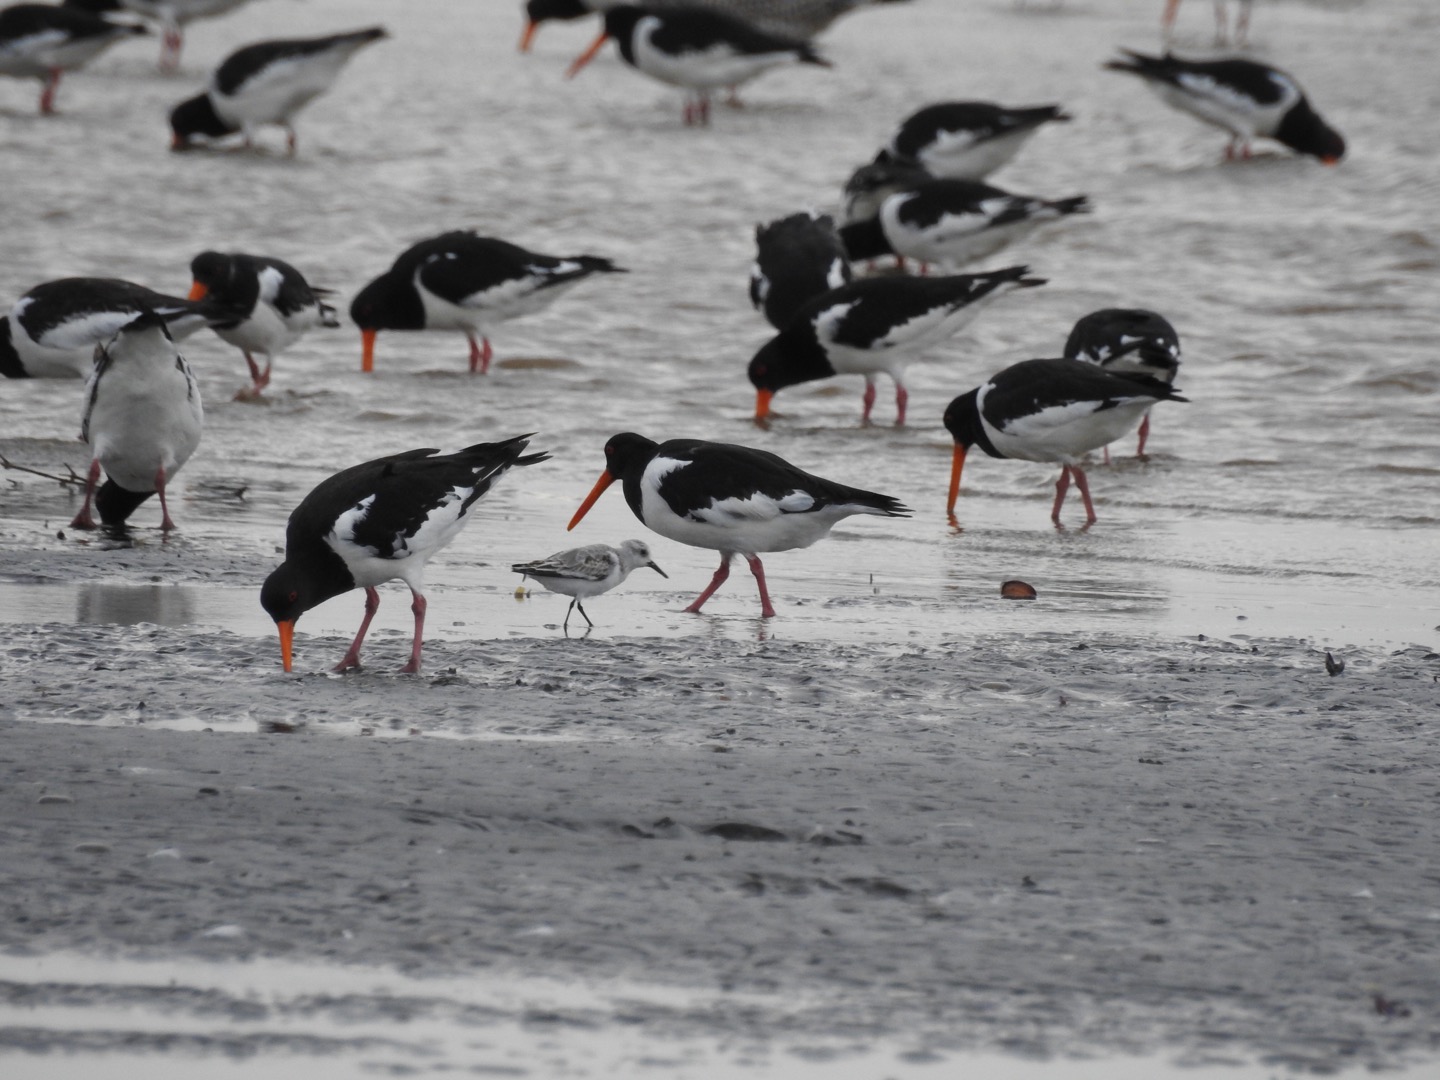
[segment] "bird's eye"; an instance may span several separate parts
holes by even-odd
[[[288,594],[287,601],[288,603],[292,604],[298,601],[298,592],[292,591]]]

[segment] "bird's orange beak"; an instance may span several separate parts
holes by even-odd
[[[377,331],[373,329],[362,329],[362,372],[370,374],[373,370],[373,360],[375,340]]]
[[[608,39],[608,32],[602,31],[595,41],[572,63],[566,73],[566,78],[573,78],[595,57]]]
[[[958,497],[962,472],[967,452],[967,447],[957,443],[954,448],[952,464],[952,471],[947,506],[947,514],[953,515],[954,507]]]
[[[187,298],[191,301],[198,301],[204,299],[208,292],[208,287],[199,281],[193,282]]]
[[[757,423],[767,419],[770,411],[770,404],[774,394],[774,390],[764,389],[757,389],[755,414],[754,419]]]
[[[608,487],[617,479],[606,470],[602,473],[594,487],[576,512],[567,526],[567,531],[572,530],[582,519]]]
[[[1337,165],[1341,159],[1339,156],[1327,156],[1320,159],[1323,164],[1329,166]]]
[[[287,620],[276,623],[280,637],[283,667],[286,674],[292,671],[292,647],[294,628],[294,620]]]
[[[540,25],[537,21],[528,21],[519,44],[519,51],[527,54],[531,47],[533,39]]]

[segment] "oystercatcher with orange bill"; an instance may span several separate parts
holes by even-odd
[[[470,346],[470,372],[487,373],[492,355],[488,329],[498,323],[542,310],[570,288],[594,274],[626,272],[608,259],[590,255],[558,257],[531,252],[507,242],[464,230],[451,232],[419,242],[401,254],[390,269],[366,285],[353,299],[349,315],[362,332],[362,371],[372,372],[375,338],[379,330],[457,330],[465,332]]]
[[[298,139],[291,120],[311,100],[328,91],[352,57],[363,47],[388,36],[384,28],[378,27],[316,38],[265,41],[246,46],[229,55],[216,70],[206,91],[177,105],[171,113],[172,149],[183,150],[203,142],[242,133],[246,148],[252,145],[255,129],[266,124],[281,126],[287,133],[287,153],[295,155]]]
[[[547,461],[548,453],[524,454],[530,435],[493,443],[480,443],[446,456],[432,448],[416,449],[356,465],[331,476],[311,491],[291,514],[286,529],[286,560],[268,576],[261,590],[261,604],[278,625],[284,671],[291,671],[294,626],[300,615],[328,599],[359,587],[365,591],[365,614],[357,634],[335,672],[360,667],[359,651],[380,601],[376,586],[399,578],[412,591],[415,623],[411,656],[401,673],[419,672],[426,601],[422,591],[426,562],[454,539],[471,519],[470,509],[508,469]]]
[[[866,378],[861,423],[869,423],[879,374],[884,373],[893,380],[896,390],[897,425],[904,425],[908,395],[903,379],[905,367],[927,348],[957,333],[988,302],[1015,289],[1043,285],[1046,279],[1030,277],[1028,267],[1016,266],[988,273],[925,278],[911,277],[882,277],[857,280],[815,298],[803,305],[785,329],[764,345],[750,362],[748,376],[757,390],[755,421],[762,424],[768,418],[774,393],[786,387],[842,374],[861,374]]]
[[[832,217],[811,211],[794,214],[756,227],[757,256],[751,271],[749,292],[752,303],[777,330],[783,330],[805,302],[852,280],[852,272]]]
[[[709,123],[710,92],[717,88],[738,86],[773,68],[792,63],[831,66],[805,39],[770,34],[732,16],[700,8],[654,9],[624,3],[604,11],[604,27],[599,37],[571,66],[566,75],[575,77],[613,37],[626,64],[657,80],[687,89],[683,117],[686,125]]]
[[[1066,342],[1063,353],[1065,359],[1084,361],[1118,374],[1140,374],[1168,383],[1174,383],[1181,360],[1181,348],[1177,332],[1171,323],[1158,313],[1144,309],[1112,309],[1095,311],[1077,321]],[[1150,416],[1148,410],[1138,429],[1137,456],[1143,458],[1150,427]]]
[[[664,537],[692,546],[720,551],[721,563],[709,585],[685,611],[695,614],[728,577],[732,558],[738,553],[745,557],[758,584],[763,618],[775,616],[759,554],[807,547],[827,535],[837,522],[856,513],[900,518],[912,513],[894,498],[833,482],[807,473],[774,454],[744,446],[691,439],[676,439],[659,443],[633,432],[613,436],[605,445],[606,468],[566,528],[573,529],[612,483],[619,479],[627,503],[640,522]]]
[[[1168,104],[1228,133],[1232,136],[1225,153],[1226,160],[1251,156],[1250,141],[1258,137],[1271,138],[1301,154],[1312,155],[1328,166],[1339,162],[1347,149],[1344,139],[1315,111],[1296,79],[1284,72],[1256,61],[1235,58],[1210,61],[1187,61],[1169,53],[1157,58],[1124,48],[1125,59],[1105,62],[1104,68],[1138,76]]]
[[[251,389],[239,396],[256,396],[269,384],[273,358],[315,326],[338,327],[335,310],[321,299],[329,290],[313,288],[295,266],[274,257],[205,251],[191,261],[192,286],[188,298],[195,301],[211,297],[235,310],[235,316],[211,327],[220,338],[243,352],[253,380]],[[261,354],[267,359],[263,373],[253,357]]]
[[[1011,161],[1021,148],[1044,124],[1072,119],[1058,105],[1012,108],[985,101],[949,101],[926,106],[904,120],[877,157],[876,164],[897,163],[921,167],[934,177],[981,180]]]
[[[22,3],[0,9],[0,75],[41,80],[43,86],[39,102],[39,112],[46,115],[54,113],[55,96],[62,73],[82,67],[103,51],[124,38],[145,33],[144,27],[112,22],[86,10],[36,3]]]
[[[1087,527],[1097,520],[1081,460],[1086,453],[1109,444],[1133,429],[1157,401],[1187,401],[1170,384],[1143,374],[1118,374],[1101,368],[1062,359],[1037,359],[1014,364],[992,377],[987,383],[955,398],[945,410],[944,425],[955,441],[947,509],[952,520],[968,449],[977,445],[990,457],[1061,463],[1051,518],[1059,526],[1061,508],[1072,477],[1082,496],[1087,514]]]

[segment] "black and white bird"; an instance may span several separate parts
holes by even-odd
[[[549,591],[572,597],[561,629],[568,632],[568,620],[572,611],[577,608],[589,627],[595,626],[581,604],[581,600],[607,592],[622,583],[633,570],[643,567],[652,568],[663,577],[669,577],[654,561],[647,544],[640,540],[625,540],[618,548],[603,544],[589,545],[557,552],[543,559],[511,565],[512,571],[533,579]]]
[[[615,39],[625,62],[648,76],[688,91],[683,115],[685,124],[706,124],[709,120],[710,93],[717,88],[738,86],[775,67],[796,63],[831,66],[806,40],[769,34],[731,16],[698,8],[663,10],[624,4],[604,11],[604,29],[592,45],[572,64],[567,74],[573,78],[599,51],[608,39]]]
[[[143,27],[112,22],[86,10],[36,3],[22,3],[0,9],[0,75],[39,79],[43,83],[38,110],[43,114],[53,114],[56,90],[63,73],[82,67],[116,42],[145,32]]]
[[[856,513],[900,518],[912,513],[894,498],[841,484],[806,473],[773,453],[744,446],[680,438],[660,443],[634,433],[621,433],[605,443],[605,470],[567,527],[573,529],[612,483],[619,479],[627,503],[640,522],[661,535],[687,545],[720,551],[721,563],[709,585],[685,611],[695,614],[727,578],[735,554],[745,556],[759,588],[763,618],[775,616],[759,554],[807,547],[827,535],[837,522]]]
[[[172,72],[178,69],[183,40],[183,29],[190,22],[223,15],[249,1],[247,0],[64,0],[66,7],[80,8],[95,12],[131,12],[157,22],[162,30],[162,48],[159,65],[162,71]]]
[[[411,589],[415,624],[411,656],[402,673],[419,672],[426,602],[422,589],[426,562],[451,542],[470,521],[472,507],[508,469],[547,461],[548,453],[524,454],[530,435],[492,443],[480,443],[446,456],[432,448],[417,449],[372,460],[335,473],[310,492],[288,518],[285,561],[267,577],[261,591],[261,604],[278,625],[284,671],[291,671],[294,625],[302,613],[333,597],[360,587],[365,593],[365,614],[359,630],[335,672],[360,667],[360,648],[380,601],[376,586],[399,578]]]
[[[875,220],[886,198],[898,192],[911,189],[920,184],[935,178],[927,170],[917,165],[886,161],[868,163],[855,170],[845,184],[843,191],[843,224]]]
[[[1231,134],[1225,155],[1227,160],[1250,156],[1250,140],[1259,137],[1271,138],[1299,153],[1316,157],[1325,164],[1337,164],[1347,149],[1344,139],[1315,111],[1297,81],[1291,76],[1268,65],[1244,59],[1187,61],[1168,53],[1159,58],[1124,49],[1125,59],[1107,61],[1105,68],[1138,76],[1169,105]]]
[[[269,384],[273,359],[315,326],[338,327],[335,310],[320,298],[330,291],[312,287],[298,270],[284,261],[267,256],[204,251],[191,260],[192,286],[188,297],[193,301],[210,297],[236,311],[236,317],[212,326],[218,337],[242,351],[252,376],[252,388],[244,396],[257,395]],[[266,357],[263,372],[255,359],[256,354]]]
[[[470,346],[470,372],[487,373],[493,353],[489,339],[490,330],[499,323],[544,309],[570,288],[594,274],[625,272],[609,259],[590,255],[558,257],[531,252],[510,243],[465,230],[446,233],[417,243],[402,253],[390,269],[370,282],[355,296],[350,309],[351,319],[362,330],[362,370],[372,372],[375,335],[380,330],[445,330],[465,332]]]
[[[1013,194],[978,181],[950,179],[930,179],[886,197],[874,219],[845,224],[839,234],[850,260],[868,260],[891,254],[952,270],[991,256],[1046,223],[1090,210],[1086,195],[1054,200]]]
[[[749,363],[748,377],[757,390],[755,421],[765,423],[774,392],[789,386],[848,373],[865,376],[862,423],[869,423],[880,373],[890,376],[896,388],[896,425],[904,425],[908,393],[904,385],[904,370],[922,351],[960,331],[989,301],[1017,289],[1043,285],[1046,280],[1029,276],[1028,266],[1016,266],[987,273],[926,278],[908,277],[880,277],[857,280],[806,302],[784,330],[766,343]]]
[[[235,317],[232,309],[214,299],[195,301],[166,295],[122,279],[78,277],[45,282],[27,291],[0,322],[0,375],[12,378],[85,378],[93,369],[96,346],[104,343],[143,312],[154,312],[165,321],[172,338],[178,341],[203,328]]]
[[[101,347],[87,387],[87,402],[82,423],[82,439],[91,447],[92,459],[88,473],[84,505],[71,523],[72,528],[93,530],[92,499],[104,525],[115,527],[124,524],[132,512],[153,494],[158,493],[162,511],[162,533],[176,528],[167,505],[167,484],[198,448],[205,419],[197,380],[176,347],[162,316],[143,310]],[[96,490],[103,468],[107,480]]]
[[[1181,348],[1178,335],[1172,324],[1158,313],[1144,309],[1111,309],[1098,310],[1083,317],[1076,323],[1065,344],[1063,354],[1066,360],[1079,360],[1097,365],[1114,373],[1143,375],[1166,383],[1174,383],[1181,360]],[[1150,427],[1150,417],[1148,411],[1139,425],[1137,455],[1143,458]]]
[[[1118,374],[1098,367],[1062,359],[1036,359],[1015,364],[994,375],[987,383],[953,399],[944,413],[944,425],[955,441],[947,513],[953,518],[967,451],[977,445],[990,457],[1061,463],[1051,518],[1057,524],[1072,477],[1082,496],[1089,526],[1097,520],[1081,461],[1086,453],[1109,444],[1134,429],[1152,406],[1161,400],[1186,401],[1171,384],[1140,374]]]
[[[853,276],[832,216],[811,211],[791,215],[756,227],[757,256],[751,270],[749,292],[752,304],[777,329],[784,329],[801,306],[812,298],[849,282]]]
[[[975,180],[981,180],[1010,162],[1026,142],[1045,124],[1071,120],[1059,105],[1012,108],[985,101],[949,101],[926,106],[904,120],[877,157],[876,164],[894,163],[917,166],[936,177]]]
[[[298,111],[333,85],[343,68],[362,47],[389,36],[382,27],[373,28],[316,38],[266,41],[246,46],[231,54],[215,71],[206,91],[177,105],[171,113],[172,149],[186,149],[206,140],[216,140],[241,132],[246,146],[252,146],[255,130],[265,124],[280,125],[287,133],[287,153],[295,154],[298,140],[291,121]]]

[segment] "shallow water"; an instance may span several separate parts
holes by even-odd
[[[0,621],[11,625],[9,719],[134,726],[136,693],[149,693],[152,727],[254,731],[299,683],[281,682],[273,629],[255,601],[259,583],[278,560],[286,514],[320,478],[361,459],[417,446],[456,447],[531,430],[555,460],[508,478],[429,572],[431,671],[498,689],[551,668],[567,690],[650,678],[662,698],[694,671],[741,686],[844,649],[837,699],[890,692],[894,656],[959,640],[966,679],[996,667],[1063,671],[1055,651],[1120,637],[1141,670],[1161,670],[1201,635],[1241,651],[1280,638],[1304,666],[1345,649],[1355,669],[1383,669],[1388,650],[1440,644],[1434,299],[1440,278],[1433,52],[1440,13],[1427,2],[1258,4],[1252,53],[1295,73],[1353,149],[1338,169],[1267,152],[1247,164],[1221,165],[1222,139],[1099,65],[1119,45],[1155,48],[1159,5],[1112,0],[1034,6],[925,0],[843,21],[824,41],[836,68],[777,72],[746,88],[744,109],[718,108],[708,131],[682,128],[677,93],[644,80],[608,54],[571,83],[561,73],[593,28],[549,25],[528,58],[516,54],[519,2],[395,4],[377,0],[260,0],[227,19],[192,27],[180,77],[154,73],[154,40],[124,45],[61,86],[58,118],[36,118],[31,85],[0,80],[0,298],[64,274],[116,275],[183,294],[191,256],[208,247],[276,254],[338,293],[338,307],[414,240],[465,225],[547,252],[606,254],[631,271],[577,287],[546,313],[500,327],[490,376],[469,377],[459,334],[380,334],[374,375],[362,376],[354,328],[313,333],[280,359],[263,403],[230,400],[246,379],[240,355],[207,334],[184,344],[207,400],[206,438],[176,483],[177,536],[161,543],[156,506],[139,509],[130,546],[69,532],[79,496],[33,474],[6,470],[0,490]],[[989,264],[1027,263],[1050,284],[1001,300],[910,374],[911,426],[860,428],[858,379],[782,391],[772,428],[756,430],[745,366],[768,332],[744,295],[755,224],[808,206],[834,209],[842,182],[908,111],[947,96],[1065,104],[1076,120],[1041,133],[994,182],[1047,197],[1088,194],[1096,213],[1034,235]],[[517,599],[509,564],[575,544],[645,535],[614,490],[572,535],[563,528],[601,469],[603,441],[621,430],[742,442],[772,450],[817,474],[895,495],[917,511],[912,520],[851,519],[815,547],[766,559],[779,618],[760,621],[750,578],[740,570],[697,618],[680,612],[713,572],[713,555],[650,537],[669,582],[644,572],[587,606],[598,629],[572,653],[556,640],[566,600],[541,592]],[[939,421],[948,400],[1012,361],[1058,353],[1074,320],[1099,306],[1152,306],[1177,325],[1186,353],[1179,381],[1191,403],[1157,408],[1148,463],[1124,446],[1090,473],[1101,521],[1089,530],[1051,528],[1052,468],[973,457],[955,529],[944,518],[950,442]],[[300,157],[288,161],[274,132],[261,152],[167,154],[164,113],[241,41],[365,25],[386,22],[393,37],[360,55],[335,88],[300,117]],[[0,383],[0,454],[51,474],[85,467],[79,382]],[[456,707],[426,717],[425,734],[470,739],[576,735],[529,698],[507,726]],[[321,672],[334,662],[360,616],[358,595],[307,613],[297,636],[297,671]],[[387,588],[368,657],[382,670],[399,664],[409,632],[408,596]],[[309,711],[338,735],[361,730],[338,680],[311,679],[288,719]],[[89,676],[91,700],[67,701],[57,660],[89,662],[120,651],[119,672]],[[970,719],[941,677],[949,656],[929,658],[922,707],[958,725]],[[144,651],[189,642],[162,691],[145,684]],[[1208,49],[1209,5],[1184,5],[1181,48]],[[1282,681],[1255,691],[1270,709],[1326,707]],[[779,718],[811,704],[799,690],[741,699]],[[1093,701],[1135,703],[1124,672],[1097,680]],[[1018,576],[1037,586],[1037,602],[1000,601],[999,583]],[[400,691],[380,678],[360,685],[401,716]],[[1407,813],[1431,814],[1430,792],[1412,779]],[[1433,924],[1406,929],[1416,956],[1434,946]],[[187,679],[209,687],[210,709],[183,701]],[[1197,700],[1193,723],[1215,723]]]

